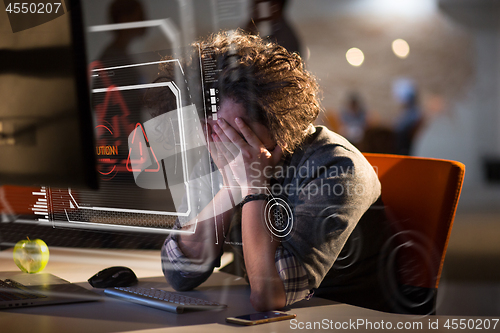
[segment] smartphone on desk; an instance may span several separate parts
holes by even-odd
[[[266,311],[268,312],[263,312],[252,314],[235,317],[230,317],[226,318],[226,322],[235,324],[244,325],[255,325],[270,322],[285,320],[295,318],[297,314],[292,314],[279,311]]]

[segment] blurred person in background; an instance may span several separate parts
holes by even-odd
[[[340,127],[339,132],[352,143],[357,146],[363,140],[364,134],[368,124],[367,119],[367,112],[360,97],[360,95],[354,92],[349,94],[346,105],[341,109],[340,118]]]
[[[403,155],[410,155],[414,139],[423,121],[423,116],[418,101],[418,96],[417,92],[414,88],[404,97],[401,114],[395,125],[396,153]]]

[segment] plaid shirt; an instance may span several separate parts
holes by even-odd
[[[308,288],[308,276],[302,264],[297,260],[293,254],[280,245],[277,249],[275,255],[275,265],[279,276],[283,282],[286,295],[286,306],[304,299],[309,299],[313,294]],[[166,241],[164,245],[167,256],[174,269],[180,273],[180,275],[186,278],[196,278],[205,272],[202,266],[192,264],[191,260],[184,256],[177,244],[176,237],[169,237]]]

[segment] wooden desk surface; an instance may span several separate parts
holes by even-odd
[[[297,314],[296,321],[287,321],[271,323],[249,327],[238,326],[224,323],[226,317],[255,313],[249,302],[250,289],[243,279],[221,272],[216,272],[198,289],[184,294],[216,301],[229,305],[226,309],[215,311],[188,312],[179,315],[103,296],[103,300],[99,302],[60,305],[4,310],[0,311],[0,332],[18,333],[55,332],[125,332],[136,331],[152,333],[175,330],[175,332],[232,332],[239,330],[262,332],[277,332],[296,331],[300,328],[320,330],[339,330],[356,327],[357,331],[370,331],[370,324],[373,331],[381,331],[391,325],[393,331],[400,325],[412,326],[415,331],[428,331],[429,324],[437,321],[439,329],[434,331],[450,331],[443,326],[451,318],[442,316],[424,317],[388,314],[317,298],[299,302],[290,307],[289,311]],[[171,290],[164,278],[160,266],[160,251],[120,250],[100,250],[57,248],[51,249],[50,261],[44,272],[51,273],[69,281],[91,289],[86,280],[98,271],[106,267],[120,265],[132,268],[139,278],[141,285]],[[0,251],[0,271],[19,271],[12,259],[12,250]],[[411,328],[402,330],[412,332]],[[496,329],[500,330],[500,323]]]

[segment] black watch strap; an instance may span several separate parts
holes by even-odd
[[[243,207],[243,205],[251,201],[260,200],[265,200],[267,201],[269,197],[269,195],[265,194],[251,194],[249,195],[248,195],[239,203],[240,207]]]

